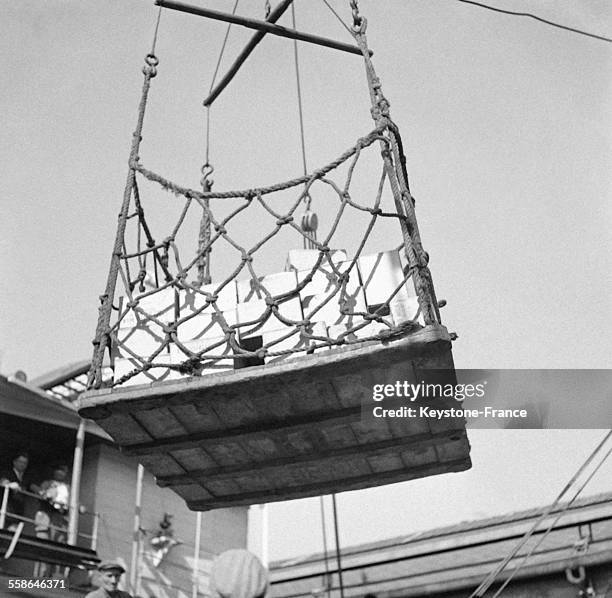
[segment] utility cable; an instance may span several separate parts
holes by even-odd
[[[340,549],[339,530],[337,507],[336,495],[335,493],[331,495],[332,497],[333,513],[334,527],[336,548],[337,570],[339,582],[340,598],[344,598],[344,588],[342,572],[341,553]]]
[[[337,19],[348,32],[351,36],[352,37],[354,37],[354,35],[350,28],[340,16],[336,10],[332,7],[328,0],[323,0],[323,1],[328,8]]]
[[[232,24],[228,23],[220,51],[212,78],[209,90],[209,94],[212,92],[221,63],[224,54]],[[206,133],[205,137],[206,141],[205,164],[209,164],[210,127],[210,106],[206,106]],[[232,15],[236,12],[239,0],[236,0],[232,11]]]
[[[551,513],[574,484],[578,478],[588,466],[608,440],[612,437],[612,431],[610,431],[598,445],[565,486],[551,505],[547,508],[526,533],[523,538],[485,579],[468,598],[481,598],[494,582],[496,578],[506,567],[537,529],[542,522],[549,517]]]
[[[324,500],[323,494],[320,498],[320,507],[322,526],[322,534],[324,553],[325,579],[325,588],[327,597],[330,598],[331,588],[329,572],[329,561],[327,540],[326,523],[325,509]]]
[[[306,177],[307,173],[307,167],[304,130],[303,109],[299,64],[298,55],[298,49],[297,40],[293,39],[296,80],[298,104],[300,134],[302,155],[303,173]],[[292,26],[294,30],[296,29],[295,10],[294,4],[291,5]]]
[[[561,29],[610,43],[612,43],[612,39],[574,28],[556,23],[530,13],[512,11],[490,6],[473,0],[457,0],[460,2],[480,7],[485,9],[504,14],[515,16],[521,16],[531,18],[542,23]]]
[[[524,566],[535,551],[544,541],[552,531],[554,527],[575,501],[594,476],[612,453],[612,448],[610,448],[603,458],[587,478],[574,495],[565,505],[548,527],[545,532],[523,558],[520,563],[516,566],[493,596],[493,598],[498,598],[506,587],[518,572]]]
[[[156,45],[157,41],[160,22],[162,8],[161,4],[159,7],[154,33],[152,44],[151,53],[153,56],[155,53]]]
[[[300,136],[302,156],[303,175],[307,177],[307,166],[303,111],[303,101],[302,97],[297,40],[294,39],[293,42],[297,92]],[[305,233],[303,241],[305,249],[312,249],[316,248],[316,234],[317,220],[316,215],[310,211],[312,200],[307,186],[304,197],[305,203],[305,212],[302,221],[302,227]],[[293,3],[291,6],[292,26],[295,31],[296,28],[295,9]]]

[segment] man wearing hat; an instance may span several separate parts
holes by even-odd
[[[87,594],[85,598],[132,598],[132,596],[126,592],[117,589],[121,577],[125,571],[122,565],[115,561],[104,561],[99,564],[97,569],[99,573],[99,588],[96,590]]]

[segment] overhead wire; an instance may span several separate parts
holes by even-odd
[[[299,120],[299,126],[302,156],[303,175],[307,176],[307,166],[304,122],[303,113],[303,104],[297,40],[293,40],[294,57],[296,80],[298,106]],[[312,197],[306,185],[304,198],[305,210],[302,219],[302,226],[306,234],[303,239],[304,249],[314,249],[316,246],[316,226],[317,222],[316,215],[311,212]],[[296,30],[295,8],[293,2],[291,6],[292,28]]]
[[[293,39],[293,43],[296,78],[297,94],[298,102],[299,122],[301,145],[302,154],[303,174],[306,175],[307,171],[306,150],[305,145],[304,122],[303,117],[303,107],[301,87],[301,81],[298,56],[298,49],[297,40]],[[292,26],[296,30],[295,8],[293,3],[291,6]]]
[[[322,536],[324,552],[325,582],[325,588],[326,594],[328,598],[330,597],[331,589],[330,577],[329,572],[329,561],[327,540],[326,523],[325,509],[324,500],[324,496],[320,496],[320,508],[322,527]]]
[[[589,483],[594,476],[612,453],[612,447],[611,447],[574,495],[563,507],[554,520],[550,523],[545,532],[533,546],[524,556],[520,563],[516,566],[495,593],[492,598],[498,598],[506,587],[519,571],[524,566],[535,551],[545,540],[558,522],[571,506]]]
[[[340,545],[339,530],[337,507],[336,495],[335,493],[331,495],[332,497],[333,517],[334,525],[334,529],[336,548],[337,571],[340,594],[340,598],[344,598],[344,585],[343,581],[341,555]]]
[[[329,0],[322,0],[328,8],[337,19],[348,32],[351,36],[352,37],[354,37],[354,35],[350,28],[328,1]]]
[[[495,7],[473,0],[457,0],[457,1],[468,4],[496,12],[513,16],[519,16],[531,18],[539,22],[564,30],[590,37],[605,42],[612,43],[612,39],[564,25],[540,17],[531,13],[515,11],[512,11]]]
[[[153,39],[152,43],[151,54],[154,55],[155,53],[156,45],[157,41],[160,22],[162,9],[162,7],[160,4],[158,11],[156,22]]]
[[[536,531],[540,525],[553,511],[593,460],[602,448],[612,436],[612,430],[606,434],[606,435],[580,467],[565,486],[553,502],[534,523],[517,544],[499,564],[494,568],[468,598],[481,598],[494,582],[497,577]]]
[[[230,22],[226,29],[224,37],[212,78],[209,90],[209,94],[212,92],[225,50],[232,25]],[[205,141],[206,145],[205,152],[205,163],[209,164],[210,129],[210,106],[206,106],[206,130]],[[233,15],[236,11],[240,0],[235,0],[234,6],[232,10]]]

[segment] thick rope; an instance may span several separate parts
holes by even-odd
[[[314,171],[308,175],[299,177],[280,183],[268,186],[239,190],[220,192],[202,192],[179,185],[141,166],[137,159],[130,161],[133,168],[149,180],[157,183],[167,190],[177,195],[203,199],[217,199],[252,198],[258,195],[264,195],[288,189],[321,178],[336,168],[362,148],[370,145],[377,140],[388,144],[388,139],[381,136],[386,126],[375,129],[365,137],[360,139],[357,143],[332,162],[319,169]]]
[[[139,146],[150,79],[154,76],[157,59],[152,55],[147,57],[142,97],[129,162],[129,170],[111,266],[98,322],[90,384],[100,386],[102,358],[107,347],[132,362],[133,369],[116,376],[115,386],[141,374],[153,382],[159,369],[200,376],[206,368],[227,367],[227,363],[248,357],[277,358],[370,341],[380,342],[404,337],[420,328],[419,319],[430,325],[439,322],[426,254],[422,249],[406,172],[401,138],[389,115],[388,106],[370,60],[365,35],[366,20],[361,17],[353,1],[353,31],[364,56],[375,128],[334,160],[313,172],[307,172],[299,65],[295,52],[304,175],[277,184],[232,191],[211,190],[209,155],[209,121],[207,125],[206,163],[202,172],[202,191],[186,188],[140,165]],[[407,261],[403,275],[384,302],[367,308],[350,295],[358,277],[358,262],[379,222],[391,218],[398,222],[402,236],[401,246]],[[303,273],[292,288],[273,293],[261,279],[267,272],[256,259],[266,247],[276,252],[276,242],[289,232],[319,253],[311,269]],[[136,176],[141,176],[179,197],[177,218],[166,237],[156,241],[148,225]],[[222,308],[218,297],[240,277],[247,277],[255,294],[262,300],[262,309],[248,321],[235,322]],[[331,250],[346,213],[352,211],[360,213],[367,221],[350,259],[341,266],[332,259]],[[374,151],[379,146],[383,157],[377,187],[371,196],[357,201],[353,196],[353,180],[365,152]],[[333,210],[324,239],[313,236],[314,223],[296,217],[301,206],[309,206],[312,189],[325,191],[326,207]],[[234,234],[234,221],[251,216],[255,205],[267,215],[269,225],[249,247],[243,234]],[[184,257],[176,240],[197,207],[202,211],[197,250]],[[212,286],[202,287],[211,283],[209,256],[214,246],[237,257],[234,268]],[[193,345],[182,339],[186,323],[213,321],[219,336]],[[414,286],[419,305],[396,321],[391,315],[391,305],[411,280]],[[147,355],[138,355],[130,341],[128,320],[137,322],[140,332],[152,335],[152,346]],[[325,293],[307,305],[303,300],[304,292],[323,271],[329,280]],[[217,219],[211,205],[218,200],[234,200],[230,214]],[[125,290],[112,324],[111,313],[117,278],[121,279]],[[247,351],[239,342],[253,335],[262,336],[262,347]],[[326,326],[333,324],[323,313],[332,307],[343,327],[332,333]],[[261,332],[271,322],[283,331],[264,339]],[[175,300],[198,300],[197,308],[181,309]],[[135,226],[136,247],[128,247],[128,226]],[[391,205],[383,210],[383,194],[386,188],[391,190]],[[153,260],[154,280],[146,269],[146,259]],[[153,306],[166,302],[165,315]],[[299,311],[288,309],[298,301]],[[132,197],[136,208],[129,214]],[[325,320],[324,330],[315,327]],[[342,183],[334,180],[342,172]],[[162,302],[153,299],[167,295]],[[278,193],[284,193],[279,204]]]
[[[120,257],[124,260],[133,259],[151,253],[159,258],[166,275],[164,284],[137,296],[126,290],[128,300],[118,318],[118,322],[106,332],[112,344],[137,365],[132,371],[115,380],[115,384],[120,384],[141,372],[147,373],[154,368],[163,368],[197,376],[221,360],[249,357],[268,358],[315,351],[333,346],[399,338],[414,331],[420,309],[411,320],[396,326],[387,316],[391,301],[410,278],[414,278],[420,268],[410,263],[404,279],[375,313],[357,310],[346,302],[347,281],[358,260],[378,218],[395,218],[404,226],[406,215],[398,212],[385,212],[380,208],[385,181],[389,178],[389,169],[384,162],[376,196],[370,204],[360,205],[351,198],[351,182],[361,154],[376,141],[381,142],[387,154],[391,153],[391,142],[388,131],[380,126],[331,163],[307,176],[271,186],[236,192],[199,192],[183,188],[143,169],[136,157],[131,160],[135,170],[185,198],[185,204],[170,235],[162,241],[155,242],[146,224],[143,208],[135,182],[133,188],[138,198],[136,210],[147,239],[147,246],[129,254],[124,251]],[[337,196],[338,210],[326,238],[315,243],[319,258],[309,274],[291,291],[278,295],[268,292],[259,281],[260,274],[253,266],[253,260],[260,249],[271,242],[288,226],[302,237],[305,233],[295,220],[296,211],[314,184],[329,186]],[[245,271],[265,298],[267,307],[261,315],[249,322],[230,324],[217,304],[218,293]],[[199,292],[198,285],[187,281],[188,272],[197,267],[200,258],[222,239],[242,256],[240,262],[224,280],[219,281],[214,292]],[[344,213],[350,207],[372,216],[348,269],[343,273],[329,258],[329,248]],[[169,288],[181,289],[201,295],[205,300],[203,305],[168,325],[139,305],[144,299]],[[195,199],[211,221],[211,236],[200,244],[197,255],[187,263],[182,264],[175,238],[187,217],[190,204]],[[230,234],[229,227],[236,217],[254,203],[258,203],[276,220],[275,226],[249,249]],[[310,283],[315,273],[325,263],[334,280],[328,295],[316,305],[306,310],[302,320],[295,320],[285,316],[282,309],[284,303],[298,296]],[[147,359],[136,355],[129,348],[129,342],[119,337],[117,328],[129,313],[159,328],[158,347]],[[224,338],[208,344],[199,351],[191,350],[177,338],[176,329],[205,312],[214,313]],[[312,333],[319,312],[332,302],[337,302],[341,311],[351,324],[333,338]],[[286,333],[265,343],[257,351],[247,351],[238,344],[238,335],[257,334],[270,318],[286,327]],[[264,199],[267,195],[302,185],[303,189],[285,212],[278,212]],[[220,222],[214,217],[208,204],[208,200],[229,197],[240,198],[240,205]],[[325,176],[348,160],[348,169],[343,188]],[[171,344],[175,346],[185,355],[182,363],[171,363],[164,356]],[[295,346],[281,349],[279,345],[288,339],[295,339]],[[372,321],[382,325],[376,332],[368,333]],[[351,337],[359,332],[359,338]]]
[[[142,132],[147,101],[151,80],[157,73],[158,59],[151,52],[145,59],[145,65],[143,69],[144,79],[138,111],[137,124],[133,136],[129,159],[130,166],[124,191],[124,198],[118,220],[118,225],[105,293],[100,297],[101,303],[95,337],[93,341],[94,347],[94,354],[92,360],[92,367],[88,375],[88,388],[100,386],[103,381],[101,372],[105,349],[109,343],[108,331],[116,282],[119,269],[126,225],[132,192],[135,181],[135,170],[132,165],[137,159],[142,136]],[[157,35],[157,27],[153,44],[154,48]]]
[[[398,213],[405,217],[401,224],[405,252],[410,268],[415,268],[414,281],[425,324],[436,324],[440,322],[440,316],[428,266],[428,256],[422,247],[414,209],[414,201],[410,193],[405,166],[405,161],[396,127],[390,118],[388,102],[383,94],[381,85],[372,63],[365,33],[368,22],[360,15],[356,0],[350,0],[353,16],[353,29],[355,39],[362,52],[366,69],[366,73],[372,106],[371,111],[373,119],[378,127],[386,127],[391,131],[390,140],[391,153],[384,146],[382,153]]]
[[[211,257],[209,248],[211,232],[210,227],[210,205],[207,198],[202,214],[200,225],[198,240],[198,278],[199,284],[208,284],[211,282],[210,270],[210,261]],[[202,167],[202,177],[201,181],[203,192],[210,192],[213,182],[209,178],[214,170],[210,162],[210,114],[211,104],[205,105],[205,161]],[[227,27],[212,78],[209,90],[209,95],[212,92],[225,50],[232,25],[230,22]],[[236,0],[231,13],[235,14],[240,0]]]

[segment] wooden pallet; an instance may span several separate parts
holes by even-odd
[[[307,355],[284,362],[147,385],[89,391],[81,396],[79,414],[96,421],[129,454],[134,455],[156,477],[159,485],[173,488],[193,511],[276,501],[371,487],[470,468],[469,447],[463,418],[437,420],[424,418],[373,418],[372,407],[411,405],[406,399],[376,403],[372,400],[373,385],[428,379],[428,368],[446,368],[446,381],[455,382],[450,337],[443,326],[429,326],[401,339],[382,343],[365,343]],[[444,407],[444,401],[436,399],[435,407]]]

